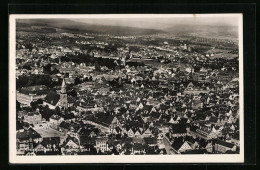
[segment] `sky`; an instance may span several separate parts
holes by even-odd
[[[92,18],[70,19],[72,20],[85,23],[91,24],[104,25],[121,26],[125,26],[142,28],[161,29],[165,29],[178,25],[203,25],[218,26],[222,25],[227,26],[238,26],[238,21],[239,21],[238,17],[233,15],[227,16],[222,16],[224,15],[211,17],[209,16],[203,16],[203,17],[195,15],[191,15],[183,17],[164,17],[161,15],[159,15],[155,17],[148,17],[142,18],[140,14],[140,17],[134,18],[130,17],[118,18],[101,18],[103,17],[96,18]]]

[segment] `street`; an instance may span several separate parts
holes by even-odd
[[[168,155],[170,155],[174,154],[173,150],[172,149],[171,144],[165,136],[163,139],[164,146],[165,144],[165,149]]]

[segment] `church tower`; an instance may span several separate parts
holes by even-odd
[[[64,108],[67,109],[68,107],[68,102],[67,98],[66,85],[64,78],[63,80],[60,93],[60,98],[59,105]]]

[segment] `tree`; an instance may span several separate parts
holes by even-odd
[[[33,110],[35,110],[36,109],[38,105],[43,104],[43,100],[41,99],[36,100],[38,101],[32,101],[30,104]]]
[[[69,95],[73,97],[77,97],[77,92],[74,90],[72,90],[68,92],[68,96]]]
[[[76,85],[80,84],[80,80],[77,76],[74,81],[74,85]]]
[[[60,115],[61,111],[60,112],[60,107],[58,105],[55,109],[55,114]]]

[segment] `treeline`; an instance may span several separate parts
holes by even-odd
[[[16,79],[16,89],[19,89],[23,87],[38,85],[45,85],[47,87],[52,88],[56,86],[60,86],[61,84],[61,79],[58,80],[60,81],[54,82],[56,81],[52,81],[51,77],[48,75],[22,75],[17,78],[19,79]]]

